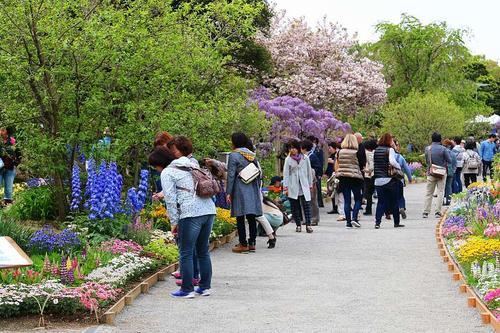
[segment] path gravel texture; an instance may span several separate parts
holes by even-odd
[[[409,185],[406,191],[408,214],[406,228],[393,229],[391,221],[384,221],[381,230],[375,230],[372,218],[363,217],[361,230],[346,230],[343,223],[336,221],[336,216],[323,214],[320,226],[316,227],[313,234],[297,233],[291,225],[279,230],[277,246],[273,251],[265,248],[265,238],[259,238],[256,254],[231,254],[231,246],[227,245],[213,253],[213,287],[216,292],[212,297],[189,300],[176,300],[169,297],[169,292],[175,289],[173,279],[157,284],[148,295],[142,295],[117,317],[116,326],[99,326],[86,329],[86,333],[129,332],[384,332],[494,332],[487,326],[482,325],[478,312],[467,307],[466,297],[458,292],[458,285],[453,281],[438,252],[434,235],[436,219],[421,220],[426,184]]]

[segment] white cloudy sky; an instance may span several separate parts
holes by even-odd
[[[312,24],[326,16],[331,21],[337,22],[347,28],[349,32],[357,32],[360,40],[365,41],[376,40],[377,36],[374,30],[374,25],[381,21],[399,22],[401,13],[407,13],[415,16],[425,23],[437,21],[446,21],[452,28],[466,28],[470,30],[471,34],[467,40],[467,44],[474,54],[484,54],[486,57],[500,62],[500,0],[270,0],[277,4],[278,9],[285,9],[290,17],[303,16]]]

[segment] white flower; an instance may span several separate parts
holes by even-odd
[[[57,298],[53,299],[53,304],[57,305],[59,302]]]

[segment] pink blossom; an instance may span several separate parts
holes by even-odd
[[[492,291],[491,291],[485,295],[484,300],[484,301],[488,303],[497,299],[498,298],[500,298],[500,288],[497,289]]]
[[[381,72],[382,65],[365,58],[354,49],[357,44],[356,36],[351,36],[342,26],[324,21],[313,30],[307,23],[304,18],[286,20],[284,14],[275,17],[269,34],[259,36],[258,41],[267,48],[271,55],[275,68],[274,74],[266,78],[265,83],[277,95],[288,95],[297,97],[317,108],[329,108],[343,114],[354,115],[360,107],[372,111],[385,102],[387,85]],[[261,97],[269,99],[268,95],[261,93]]]
[[[142,246],[132,241],[127,241],[116,239],[104,242],[101,246],[102,250],[108,252],[115,254],[122,254],[127,252],[131,252],[138,253],[142,251]]]
[[[500,225],[492,224],[494,223],[489,223],[484,231],[484,236],[491,238],[493,238],[500,237]]]

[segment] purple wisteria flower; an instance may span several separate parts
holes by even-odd
[[[326,142],[329,137],[340,134],[342,135],[351,130],[351,126],[339,120],[333,116],[332,112],[324,109],[317,110],[302,99],[290,96],[281,96],[271,99],[269,92],[264,88],[260,87],[251,94],[250,100],[255,102],[261,110],[266,113],[266,118],[273,121],[270,136],[270,140],[287,138],[303,138],[309,136],[313,136],[317,138],[322,142]]]

